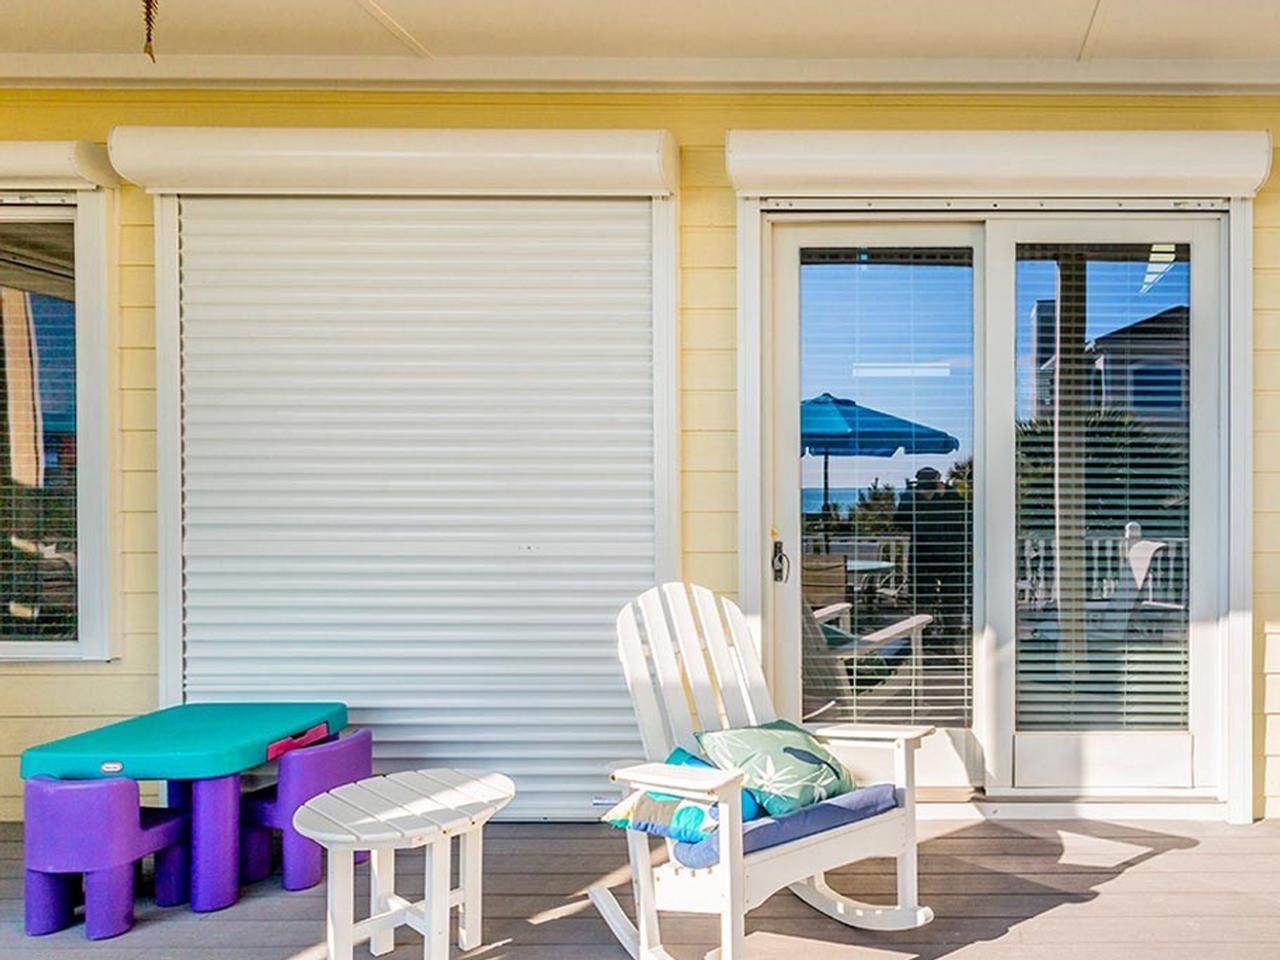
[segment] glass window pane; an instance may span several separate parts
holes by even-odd
[[[1017,726],[1021,730],[1186,729],[1188,718],[1187,682],[1190,464],[1190,397],[1189,246],[1170,244],[1019,245],[1017,252]]]
[[[76,640],[76,461],[74,227],[70,222],[0,221],[0,431],[0,519],[5,531],[0,543],[0,640]]]
[[[973,254],[968,248],[841,248],[801,251],[801,448],[803,709],[807,717],[889,723],[926,722],[953,728],[970,724],[972,662]]]

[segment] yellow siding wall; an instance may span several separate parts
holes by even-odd
[[[685,575],[720,591],[735,592],[735,210],[723,163],[723,133],[730,128],[944,128],[1007,129],[1280,128],[1280,97],[1201,97],[949,95],[466,94],[203,91],[0,91],[0,139],[88,139],[102,142],[117,124],[561,127],[668,128],[681,146],[681,393]],[[126,655],[113,665],[0,665],[0,820],[21,816],[17,755],[27,744],[149,708],[156,702],[153,323],[151,202],[134,188],[121,196],[120,393],[113,412],[121,426],[122,511],[116,525],[123,551],[120,608]],[[1280,189],[1267,189],[1256,209],[1255,575],[1258,808],[1280,817],[1280,655],[1273,650],[1265,684],[1262,622],[1280,618]]]

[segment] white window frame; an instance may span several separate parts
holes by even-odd
[[[728,173],[737,191],[739,595],[744,611],[761,634],[766,672],[772,682],[773,647],[769,629],[773,498],[768,480],[770,323],[767,314],[772,248],[768,215],[773,211],[808,212],[818,216],[857,211],[899,220],[970,210],[1119,211],[1225,210],[1220,288],[1224,302],[1225,371],[1220,380],[1223,461],[1219,464],[1223,523],[1230,532],[1224,551],[1223,762],[1224,777],[1214,815],[1240,824],[1253,818],[1252,408],[1252,198],[1271,170],[1270,135],[1259,131],[1037,132],[951,131],[730,131],[726,143]],[[1114,805],[1083,802],[997,810],[997,815],[1116,815]],[[1128,804],[1125,815],[1205,817],[1206,804]],[[991,666],[977,660],[974,674]]]
[[[107,661],[122,656],[121,643],[113,614],[119,577],[118,553],[111,522],[118,503],[118,480],[115,469],[119,427],[113,414],[116,394],[116,213],[115,190],[118,180],[102,147],[88,142],[0,142],[0,222],[17,220],[62,221],[74,223],[75,281],[77,464],[77,639],[73,641],[17,641],[0,639],[0,662],[47,661]]]
[[[652,204],[652,283],[655,522],[655,571],[659,582],[680,579],[682,567],[680,485],[678,297],[678,153],[673,135],[663,130],[535,130],[121,127],[112,131],[109,150],[117,169],[155,195],[157,438],[158,703],[169,706],[183,701],[183,650],[180,282],[178,249],[179,207],[183,195],[503,197],[644,197]]]

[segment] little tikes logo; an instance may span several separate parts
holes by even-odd
[[[100,766],[100,772],[104,774],[113,774],[122,772],[123,768],[123,763],[119,761],[105,761]]]

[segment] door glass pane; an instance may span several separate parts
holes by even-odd
[[[1188,615],[1190,460],[1190,399],[1189,246],[1182,244],[1031,244],[1017,247],[1016,296],[1017,322],[1017,726],[1021,730],[1186,729],[1188,718]]]
[[[971,543],[973,491],[973,256],[971,248],[885,248],[803,249],[800,272],[801,374],[801,556],[803,700],[804,715],[826,721],[923,722],[960,728],[970,725],[973,570]]]

